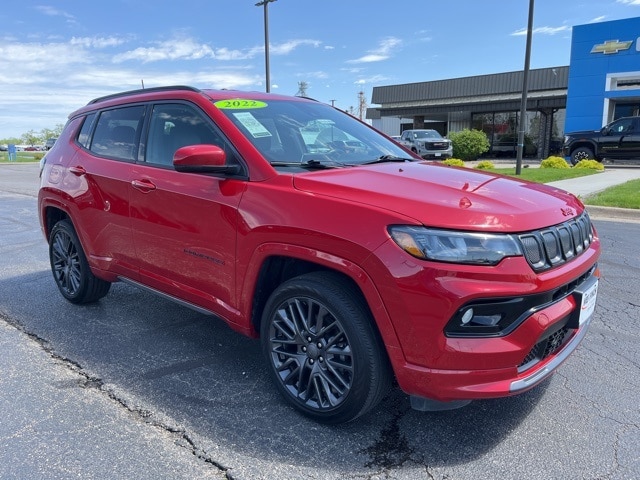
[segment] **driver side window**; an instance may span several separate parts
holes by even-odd
[[[145,160],[149,163],[168,167],[172,167],[174,154],[180,147],[199,144],[213,144],[225,149],[229,158],[232,158],[229,149],[225,148],[225,142],[215,126],[199,111],[190,105],[180,104],[158,104],[153,107],[150,120]]]

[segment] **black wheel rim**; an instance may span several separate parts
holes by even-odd
[[[272,361],[279,379],[289,393],[308,408],[317,411],[330,410],[340,405],[346,398],[352,386],[353,378],[353,357],[349,341],[341,324],[324,305],[312,299],[297,297],[288,300],[279,307],[272,320],[269,333]]]
[[[588,153],[584,152],[579,152],[574,156],[575,160],[575,163],[577,163],[582,160],[588,160],[590,157]]]
[[[52,243],[52,268],[55,280],[62,291],[69,296],[74,296],[78,291],[80,287],[81,277],[81,267],[78,249],[73,240],[66,232],[58,231],[54,237]]]

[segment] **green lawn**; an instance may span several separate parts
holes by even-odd
[[[26,152],[22,151],[16,153],[16,161],[9,162],[7,152],[0,152],[0,163],[22,163],[37,162],[44,156],[45,152]]]
[[[590,196],[582,201],[588,205],[625,208],[634,209],[640,209],[640,179],[636,179],[617,186],[611,187],[599,193]]]
[[[517,176],[515,174],[515,168],[495,168],[487,171],[512,176],[539,183],[546,183],[585,176],[600,173],[591,169],[576,169],[572,168],[568,169],[544,168],[525,168],[521,169],[521,175]]]

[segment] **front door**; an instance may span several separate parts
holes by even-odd
[[[245,180],[221,178],[205,174],[181,173],[174,170],[172,164],[173,153],[180,147],[193,144],[215,144],[225,148],[225,142],[214,125],[193,105],[176,103],[154,105],[151,113],[145,159],[134,167],[130,205],[131,222],[135,246],[140,268],[140,276],[143,282],[163,292],[180,297],[223,316],[233,311],[235,279],[235,253],[238,207],[245,185]]]

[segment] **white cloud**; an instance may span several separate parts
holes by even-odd
[[[318,48],[321,44],[321,42],[316,40],[302,39],[297,40],[293,40],[280,44],[273,45],[270,43],[269,50],[270,54],[279,55],[285,55],[290,53],[297,48],[301,46],[312,46]]]
[[[68,23],[76,23],[75,16],[64,11],[51,6],[41,5],[35,7],[36,10],[45,15],[50,16],[58,17],[62,17],[66,19]]]
[[[617,0],[617,3],[620,3],[625,5],[640,6],[640,0]]]
[[[562,32],[571,31],[571,27],[566,25],[558,27],[538,27],[533,29],[533,34],[555,35]],[[516,31],[511,34],[511,36],[523,36],[527,35],[528,29],[524,28]]]
[[[379,74],[375,75],[373,75],[369,77],[361,78],[355,81],[354,84],[359,85],[371,84],[373,85],[389,81],[389,77]]]
[[[87,48],[104,48],[117,46],[122,44],[126,42],[126,40],[122,38],[112,37],[74,37],[69,41],[70,45],[74,45],[81,46]]]
[[[141,47],[113,56],[113,62],[118,63],[131,60],[140,61],[144,63],[167,60],[190,60],[206,58],[216,58],[213,49],[207,45],[198,43],[192,39],[188,38],[182,39],[175,39],[159,42],[153,47]]]
[[[382,61],[390,58],[394,50],[402,45],[402,40],[395,37],[387,37],[380,42],[378,48],[368,51],[366,55],[352,60],[348,60],[347,63],[370,63]]]
[[[300,46],[312,46],[316,48],[322,45],[322,42],[316,40],[306,39],[296,39],[280,44],[275,44],[269,43],[269,51],[270,55],[285,55],[289,54]],[[247,53],[247,58],[251,58],[259,54],[264,54],[264,44],[250,49]]]
[[[168,60],[196,60],[206,58],[216,59],[222,61],[234,61],[251,59],[264,52],[264,46],[259,46],[243,50],[223,48],[214,49],[207,44],[200,43],[190,38],[176,38],[161,42],[157,42],[153,47],[140,47],[130,51],[124,52],[113,57],[113,62],[118,63],[129,61],[139,61],[146,63]],[[280,44],[270,44],[269,55],[287,55],[300,46],[310,45],[314,47],[320,46],[321,42],[314,40],[300,39],[290,41]]]

